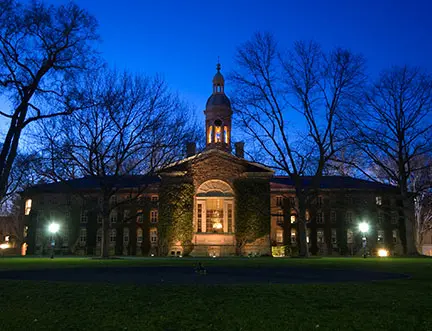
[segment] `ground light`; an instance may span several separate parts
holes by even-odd
[[[369,230],[369,224],[365,222],[363,222],[359,224],[359,229],[362,234],[362,242],[364,251],[363,256],[365,259],[367,255],[367,239],[366,235]]]
[[[378,256],[381,257],[387,257],[389,255],[389,251],[385,249],[379,249],[378,252]]]
[[[51,259],[55,258],[54,257],[55,241],[55,234],[59,231],[60,227],[61,226],[57,223],[54,222],[50,224],[49,223],[48,230],[51,234]]]

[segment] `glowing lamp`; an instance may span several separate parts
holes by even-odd
[[[387,257],[389,254],[388,250],[384,249],[379,249],[378,252],[378,256],[381,257]]]
[[[222,229],[223,226],[222,223],[218,222],[217,223],[213,223],[213,228],[216,229]]]
[[[369,224],[365,222],[363,222],[359,224],[359,230],[363,233],[367,233],[369,230]]]
[[[9,244],[7,243],[4,243],[0,244],[0,249],[4,250],[5,249],[9,248]]]
[[[48,228],[49,232],[51,232],[53,234],[57,233],[59,231],[60,225],[57,223],[53,223],[49,224]]]

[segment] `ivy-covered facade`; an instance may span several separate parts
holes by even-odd
[[[219,64],[213,80],[213,91],[204,109],[206,149],[197,153],[193,143],[188,144],[186,158],[160,169],[155,176],[130,176],[109,178],[110,185],[108,209],[109,215],[102,216],[101,208],[106,191],[102,192],[101,180],[93,178],[84,178],[61,183],[37,185],[22,193],[24,217],[28,229],[26,241],[29,254],[50,254],[53,242],[57,253],[67,254],[100,255],[104,218],[107,224],[109,251],[110,255],[157,256],[225,256],[246,255],[277,256],[296,255],[298,244],[298,221],[294,186],[289,178],[274,175],[274,171],[264,165],[248,161],[244,157],[244,145],[240,142],[235,143],[233,152],[231,139],[232,111],[230,101],[224,91],[224,81]],[[310,252],[315,255],[351,255],[362,254],[363,237],[358,230],[358,223],[366,222],[371,226],[367,235],[368,249],[372,252],[383,247],[397,255],[403,252],[404,226],[400,199],[394,187],[348,177],[324,176],[321,183],[321,188],[309,205],[307,212],[307,239]],[[48,233],[47,228],[52,221],[60,224],[60,231],[54,235]],[[305,177],[305,187],[309,180]]]

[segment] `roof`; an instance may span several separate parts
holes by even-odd
[[[390,185],[347,176],[322,176],[320,183],[320,189],[349,189],[372,190],[394,190],[398,187]],[[271,183],[275,185],[272,186],[280,186],[281,188],[285,186],[294,186],[293,180],[287,176],[276,176],[271,179]],[[312,176],[304,176],[302,178],[304,187],[311,186]]]
[[[157,183],[161,180],[158,176],[142,175],[130,175],[126,176],[111,176],[102,178],[94,176],[87,176],[82,178],[59,182],[35,185],[25,189],[24,193],[36,193],[40,192],[57,193],[84,190],[91,190],[98,189],[103,185],[111,185],[116,188],[129,188],[140,187],[152,184]]]
[[[226,106],[231,108],[231,103],[228,97],[223,93],[214,93],[216,94],[212,94],[208,99],[206,104],[206,108],[213,106]]]

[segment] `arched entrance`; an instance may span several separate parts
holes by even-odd
[[[195,253],[200,252],[195,255],[208,255],[212,256],[227,255],[235,251],[235,238],[234,234],[235,230],[234,207],[234,192],[229,184],[221,180],[209,180],[200,185],[196,192],[194,214],[194,228],[195,232],[194,241],[194,246],[201,246],[196,248]]]

